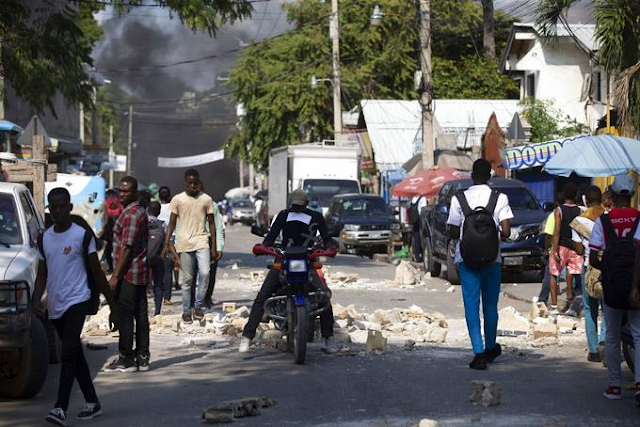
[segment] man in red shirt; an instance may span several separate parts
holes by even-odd
[[[625,315],[637,350],[640,346],[640,310],[629,310],[607,306],[606,295],[603,306],[605,321],[607,325],[605,347],[608,375],[608,386],[604,393],[604,398],[616,400],[621,399],[621,330]],[[614,207],[608,212],[608,217],[618,238],[627,238],[634,230],[634,225],[638,220],[640,214],[637,209],[630,206],[635,187],[635,183],[631,177],[625,175],[616,177],[611,187],[613,194]],[[611,244],[609,237],[604,231],[602,220],[606,215],[596,220],[589,243],[590,251],[590,264],[597,268],[602,268],[603,266],[598,254]],[[640,369],[636,368],[635,372],[636,392],[636,402],[640,407]],[[640,366],[640,352],[636,351],[635,356],[635,367]],[[637,234],[633,237],[638,241]]]
[[[147,287],[149,275],[147,262],[148,218],[146,211],[138,201],[138,184],[136,179],[130,176],[126,176],[119,183],[118,190],[123,209],[115,224],[114,231],[114,253],[115,267],[109,282],[110,287],[116,292],[121,320],[119,343],[119,355],[105,368],[106,372],[118,371],[122,372],[145,371],[149,370],[149,329],[147,295]],[[134,318],[136,327],[135,333],[136,345],[135,352],[133,348],[134,326]]]

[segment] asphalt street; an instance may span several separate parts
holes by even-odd
[[[601,396],[606,384],[606,369],[598,364],[587,362],[584,337],[561,340],[562,344],[538,348],[526,347],[510,338],[499,338],[507,351],[485,372],[470,370],[467,365],[472,355],[466,334],[460,291],[447,292],[451,287],[444,279],[429,279],[424,286],[405,288],[389,285],[395,274],[395,266],[353,256],[340,256],[329,263],[331,272],[358,273],[362,281],[333,287],[333,301],[342,305],[355,304],[358,310],[370,312],[378,308],[407,307],[416,304],[427,311],[440,310],[447,318],[450,331],[446,343],[441,345],[420,344],[414,352],[391,346],[381,355],[336,356],[323,354],[316,343],[312,344],[305,366],[294,365],[290,354],[259,346],[243,356],[237,352],[237,341],[205,349],[185,345],[183,335],[152,335],[152,364],[150,372],[106,374],[98,371],[116,353],[117,339],[112,337],[84,337],[87,342],[108,344],[107,350],[85,350],[103,408],[103,416],[84,424],[99,426],[199,426],[202,410],[216,402],[264,395],[275,399],[280,403],[256,417],[238,419],[234,424],[241,426],[410,426],[427,417],[447,426],[640,426],[640,409],[635,408],[632,391],[625,391],[622,401],[608,401]],[[249,234],[247,227],[237,225],[229,228],[223,262],[220,266],[218,284],[214,297],[218,304],[228,301],[249,305],[259,285],[239,277],[265,267],[265,260],[250,255],[251,246],[260,240]],[[27,401],[0,401],[0,426],[39,426],[55,400],[59,365],[52,365],[42,393]],[[469,401],[471,380],[497,381],[503,388],[501,404],[491,408],[475,407]],[[503,295],[500,307],[511,305],[525,313],[530,305],[522,301],[538,293],[540,283],[505,282],[502,289],[517,300]],[[76,386],[72,394],[69,425],[83,424],[74,417],[84,402]],[[634,381],[627,368],[623,366],[624,382]],[[179,295],[174,295],[174,303],[179,302]]]

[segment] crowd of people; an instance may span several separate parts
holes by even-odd
[[[77,379],[86,402],[77,417],[83,421],[100,415],[102,410],[82,348],[81,337],[85,315],[96,314],[102,293],[110,306],[113,328],[119,330],[118,354],[104,368],[105,372],[146,371],[150,369],[148,293],[152,288],[155,315],[161,314],[163,305],[171,305],[172,290],[177,289],[182,293],[182,321],[187,324],[204,318],[205,310],[212,307],[217,267],[224,250],[224,214],[205,190],[197,170],[189,169],[184,174],[185,190],[172,197],[169,187],[160,187],[157,201],[138,190],[138,181],[127,175],[118,184],[118,198],[112,195],[106,200],[108,216],[104,232],[106,275],[97,256],[97,240],[87,225],[73,216],[69,192],[63,188],[54,189],[47,195],[53,225],[47,229],[38,243],[41,257],[33,298],[33,309],[40,314],[48,313],[60,336],[62,344],[62,362],[57,401],[45,420],[65,426],[72,384]],[[621,399],[621,329],[626,321],[637,348],[640,344],[640,213],[630,206],[636,183],[628,176],[618,176],[604,196],[595,185],[580,193],[574,184],[568,182],[563,189],[563,198],[543,226],[548,238],[548,259],[539,300],[550,304],[550,314],[576,315],[584,310],[590,362],[607,361],[608,381],[604,396],[610,399]],[[501,275],[500,241],[509,238],[512,214],[508,198],[487,185],[491,175],[491,165],[483,159],[473,164],[473,186],[453,197],[447,221],[452,238],[457,240],[455,259],[460,277],[465,316],[474,355],[469,367],[484,371],[503,351],[496,341]],[[264,241],[264,245],[273,245],[281,232],[283,241],[298,245],[310,245],[309,230],[317,231],[326,247],[334,244],[321,214],[301,189],[291,193],[291,206],[278,215]],[[254,302],[239,348],[240,352],[247,352],[263,314],[263,302],[277,289],[279,272],[271,270]],[[320,319],[325,351],[335,352],[332,312],[328,309]],[[558,306],[559,281],[565,275],[567,303],[565,307]],[[640,369],[635,369],[636,401],[640,407]],[[597,326],[600,307],[604,315],[599,334]],[[640,366],[640,353],[636,352],[635,367]],[[46,288],[46,307],[42,302]]]

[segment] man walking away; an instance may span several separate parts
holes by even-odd
[[[193,317],[199,320],[204,318],[203,305],[209,276],[210,260],[217,258],[215,223],[213,205],[213,200],[207,194],[198,192],[199,173],[195,169],[190,169],[185,172],[185,191],[175,196],[172,200],[170,206],[171,213],[169,226],[166,235],[163,256],[167,254],[169,250],[176,253],[173,261],[180,266],[180,284],[182,289],[183,323],[193,323]],[[197,281],[195,306],[192,317],[190,305],[192,280],[197,274]],[[178,218],[181,222],[177,232],[175,250],[170,238],[176,228]],[[208,222],[209,230],[208,232],[204,222]]]
[[[491,189],[487,184],[491,175],[491,164],[483,159],[479,159],[473,163],[472,178],[474,185],[462,193],[458,193],[452,200],[448,221],[451,239],[460,239],[456,247],[455,261],[459,270],[467,325],[475,357],[469,365],[472,369],[483,370],[501,354],[501,347],[496,342],[498,315],[497,307],[501,281],[501,258],[499,249],[500,237],[504,240],[510,235],[510,221],[513,217],[507,196]],[[482,308],[484,319],[484,346],[480,327],[479,304],[482,297]]]
[[[640,408],[640,354],[637,350],[640,346],[640,311],[630,303],[634,281],[637,285],[639,269],[637,262],[640,257],[637,252],[640,239],[638,224],[640,220],[640,213],[634,208],[630,207],[635,185],[633,179],[627,175],[616,176],[612,185],[613,199],[613,208],[596,220],[590,239],[590,261],[591,265],[602,270],[602,282],[604,302],[603,309],[607,327],[606,334],[605,349],[608,373],[608,386],[604,393],[606,399],[621,400],[621,330],[625,316],[635,344],[635,374],[636,390],[635,397],[636,403]],[[600,258],[599,251],[603,251]]]
[[[154,316],[160,315],[163,300],[170,299],[171,289],[171,282],[165,284],[165,265],[164,260],[161,256],[165,238],[165,223],[157,218],[160,212],[160,203],[156,201],[151,201],[148,210],[147,208],[149,220],[148,224],[149,234],[149,238],[147,248],[147,257],[152,274],[153,282],[154,304]]]
[[[148,371],[150,358],[149,347],[149,328],[147,298],[146,294],[149,276],[147,257],[148,233],[148,217],[146,211],[138,201],[138,182],[134,177],[126,176],[120,181],[118,189],[123,210],[115,225],[114,232],[114,259],[116,263],[113,274],[109,282],[110,287],[116,291],[121,319],[121,325],[119,339],[119,355],[104,370],[108,372],[118,371],[123,372]],[[134,319],[136,348],[134,352],[133,346],[134,332]]]
[[[64,188],[54,188],[48,195],[49,210],[55,225],[46,230],[39,242],[40,260],[33,298],[33,306],[36,313],[44,314],[41,299],[46,288],[48,315],[55,327],[62,343],[62,359],[57,398],[54,408],[45,418],[50,423],[65,426],[71,390],[76,378],[86,402],[84,407],[76,417],[81,420],[89,420],[101,414],[101,407],[83,351],[80,337],[83,327],[85,316],[97,308],[99,301],[99,294],[91,289],[89,282],[89,276],[102,281],[103,289],[108,287],[97,256],[95,240],[91,234],[71,220],[72,205],[69,192]]]
[[[584,264],[582,272],[581,289],[582,300],[589,354],[587,360],[593,362],[602,362],[602,357],[601,355],[604,351],[604,339],[606,332],[605,321],[601,321],[601,327],[600,334],[598,337],[597,323],[599,308],[601,304],[601,298],[595,298],[588,294],[586,283],[586,277],[589,266],[589,258],[590,254],[589,243],[595,222],[604,213],[604,209],[601,204],[601,190],[596,186],[591,186],[586,189],[585,194],[587,210],[577,217],[571,222],[572,232],[572,237],[578,249],[578,253],[584,252]]]

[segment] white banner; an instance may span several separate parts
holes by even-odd
[[[219,150],[199,155],[175,158],[168,158],[158,157],[158,167],[163,168],[180,168],[196,166],[214,162],[224,159],[224,150]]]
[[[126,172],[127,159],[127,155],[115,155],[116,159],[114,171],[119,172]]]

